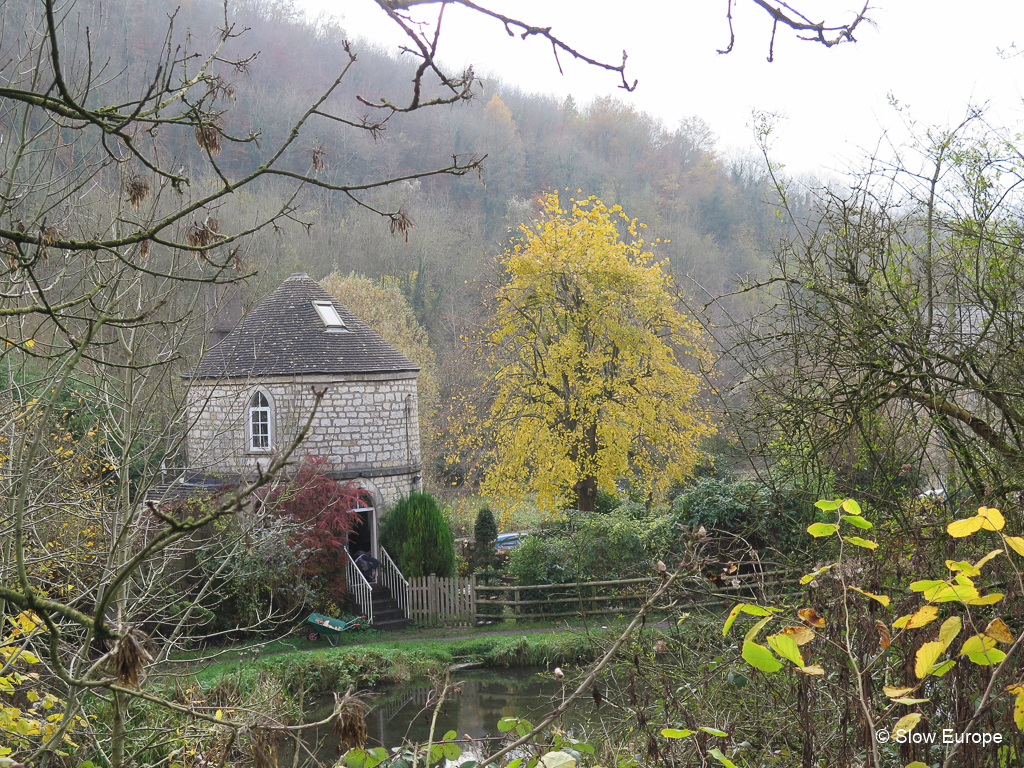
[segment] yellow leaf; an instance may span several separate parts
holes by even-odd
[[[933,602],[937,603],[958,601],[961,602],[966,602],[978,599],[979,594],[976,588],[972,585],[966,585],[958,584],[943,587],[932,592],[926,592],[925,597]]]
[[[1018,554],[1024,557],[1024,538],[1020,537],[1005,537],[1006,543]]]
[[[947,525],[947,532],[951,537],[960,538],[966,537],[972,535],[982,528],[983,518],[976,516],[971,518],[955,520]]]
[[[1017,695],[1015,702],[1013,715],[1015,723],[1020,730],[1024,732],[1024,690],[1021,690]]]
[[[810,675],[824,675],[824,670],[821,665],[816,663],[811,665],[806,666],[799,668],[801,672]]]
[[[1001,549],[996,549],[991,551],[977,562],[974,567],[980,571],[981,567],[997,556],[1004,551]]]
[[[850,587],[855,591],[877,601],[884,606],[888,607],[891,601],[888,596],[874,594],[855,587]]]
[[[957,616],[952,616],[945,620],[941,626],[939,632],[939,640],[943,645],[945,650],[959,634],[962,628],[962,620]]]
[[[913,692],[916,688],[914,687],[901,687],[883,686],[883,693],[890,698],[895,698],[902,697],[909,693]]]
[[[893,623],[893,627],[900,629],[904,628],[911,629],[923,627],[936,619],[939,611],[938,607],[933,605],[926,605],[919,609],[913,614],[902,616]]]
[[[905,768],[931,768],[926,764],[919,761],[915,761],[906,765]]]
[[[857,546],[873,550],[878,547],[878,543],[856,536],[844,537],[847,542]]]
[[[915,664],[915,674],[918,679],[922,679],[927,676],[938,659],[945,652],[946,646],[942,641],[932,641],[924,644],[917,652]]]
[[[1003,599],[1004,595],[1001,593],[989,593],[991,594],[963,601],[966,603],[972,605],[991,605],[997,603]]]
[[[35,344],[34,340],[30,339],[25,341],[25,346],[30,348],[34,347]]]
[[[901,698],[894,698],[892,702],[907,705],[913,705],[926,702],[931,699],[921,698],[899,697]]]
[[[956,665],[955,660],[948,660],[936,666],[931,670],[931,675],[937,677],[941,677]]]
[[[986,530],[997,531],[1002,530],[1005,524],[1005,518],[998,509],[994,508],[980,507],[977,515],[982,518],[983,522],[981,527]]]
[[[983,634],[976,634],[967,639],[963,644],[959,655],[969,655],[982,653],[995,647],[996,643],[995,639]]]
[[[922,714],[918,713],[911,713],[901,718],[894,726],[892,730],[892,739],[910,733],[922,719]]]
[[[815,633],[807,627],[801,626],[787,626],[781,632],[781,634],[789,635],[799,647],[805,645],[816,637]]]
[[[948,569],[961,572],[966,576],[976,576],[980,574],[980,570],[969,562],[946,560],[945,563]]]
[[[811,608],[799,609],[797,612],[799,618],[813,627],[822,628],[826,626],[826,622],[824,618],[818,615],[815,610]]]
[[[997,617],[990,621],[985,630],[985,634],[1002,643],[1014,643],[1014,638],[1007,625],[1002,619]]]

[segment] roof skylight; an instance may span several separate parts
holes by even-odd
[[[348,330],[331,301],[314,301],[313,305],[324,324],[326,331],[345,332]]]

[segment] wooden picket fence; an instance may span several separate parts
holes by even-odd
[[[498,614],[520,618],[546,619],[631,613],[645,601],[657,584],[658,578],[652,577],[560,584],[483,586],[476,583],[476,578],[446,578],[430,576],[410,579],[410,618],[416,623],[426,625],[470,626],[479,620],[496,619],[494,607],[499,607]],[[680,608],[726,605],[738,599],[756,599],[759,593],[773,593],[796,584],[798,580],[790,572],[772,571],[726,577],[718,585],[703,578],[685,579],[665,602],[672,601]],[[486,603],[491,610],[480,612],[481,603]]]
[[[475,622],[476,606],[476,588],[475,577],[454,577],[450,578],[431,576],[409,578],[410,618],[414,623],[430,626],[442,624],[452,626],[470,626]]]

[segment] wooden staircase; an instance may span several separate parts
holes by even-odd
[[[388,631],[403,629],[412,623],[410,619],[406,617],[405,612],[400,606],[387,585],[379,583],[371,584],[372,616],[371,628]]]

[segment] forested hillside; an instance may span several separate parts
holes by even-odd
[[[673,127],[610,97],[587,104],[520,92],[494,78],[477,83],[472,100],[393,114],[372,131],[364,127],[390,114],[374,105],[408,99],[415,61],[379,50],[333,20],[306,18],[292,3],[250,0],[226,7],[217,0],[78,2],[56,21],[80,89],[92,104],[127,103],[147,92],[161,76],[196,77],[195,66],[222,44],[214,86],[206,98],[216,117],[208,141],[156,123],[136,136],[166,168],[176,169],[186,183],[160,181],[132,157],[82,142],[78,127],[69,121],[49,152],[70,178],[86,169],[92,177],[83,190],[42,217],[47,225],[80,238],[97,237],[90,223],[127,201],[156,218],[176,205],[259,170],[304,116],[302,130],[276,161],[274,174],[261,176],[178,221],[171,241],[152,238],[138,252],[154,266],[182,256],[169,242],[208,246],[252,277],[244,282],[245,304],[252,306],[291,273],[300,270],[319,280],[332,273],[385,277],[402,288],[438,359],[440,403],[448,402],[478,377],[479,357],[463,354],[463,342],[479,327],[496,280],[495,261],[517,234],[519,225],[538,216],[540,194],[557,189],[564,198],[594,195],[647,225],[645,240],[654,242],[678,288],[699,304],[730,291],[737,277],[761,271],[778,221],[769,203],[767,174],[756,158],[725,157],[716,149],[714,133],[697,115]],[[4,3],[4,46],[15,57],[25,55],[16,31],[25,22],[40,24],[32,0]],[[182,372],[198,356],[201,335],[182,337]],[[482,166],[462,176],[424,173],[454,163],[466,166],[483,157]],[[349,194],[300,183],[291,175],[309,174],[329,185],[348,185]],[[13,110],[0,115],[0,131],[15,137],[21,116]],[[114,230],[136,226],[137,214],[121,212]],[[218,247],[220,238],[249,230],[256,231]],[[306,113],[343,73],[330,95]],[[724,303],[711,308],[739,311],[743,308]],[[151,184],[155,202],[144,201]],[[18,226],[16,205],[10,223]]]

